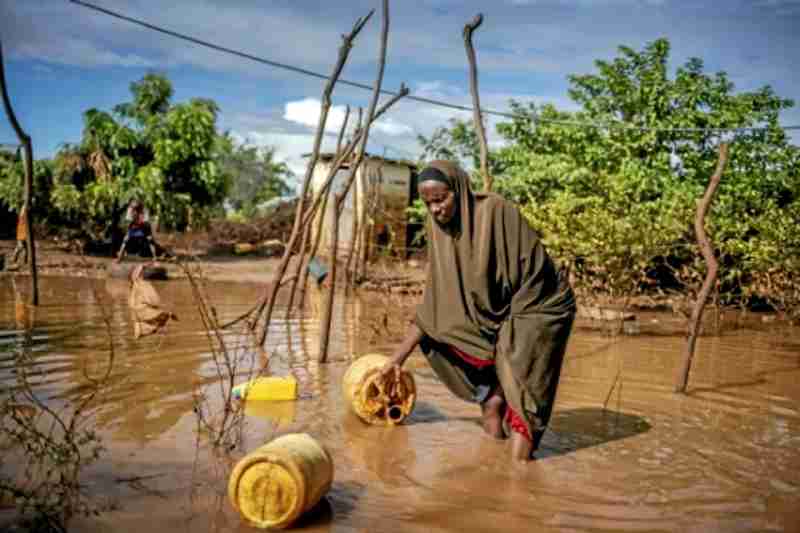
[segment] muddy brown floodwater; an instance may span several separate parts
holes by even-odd
[[[688,396],[671,393],[672,376],[685,342],[681,335],[655,333],[614,337],[584,329],[575,330],[570,344],[551,426],[535,462],[520,468],[509,465],[507,445],[485,437],[478,423],[478,407],[458,401],[436,380],[419,353],[409,360],[418,384],[418,405],[406,424],[397,428],[367,427],[346,410],[339,385],[352,357],[369,352],[389,352],[405,328],[399,314],[390,310],[386,326],[376,318],[392,304],[378,294],[338,299],[330,364],[316,364],[319,330],[313,304],[306,316],[285,320],[279,307],[268,339],[269,367],[276,374],[294,373],[301,385],[297,402],[263,405],[247,413],[241,446],[233,451],[233,460],[282,433],[308,431],[331,451],[335,464],[334,486],[321,506],[298,526],[304,531],[476,531],[698,532],[800,531],[800,330],[778,323],[733,329],[699,341]],[[46,277],[41,280],[41,305],[33,314],[18,303],[26,280],[0,276],[0,379],[5,387],[13,385],[11,359],[20,325],[33,326],[37,392],[54,405],[63,405],[87,387],[87,375],[101,372],[106,360],[106,331],[100,319],[100,304],[110,312],[116,351],[112,376],[92,414],[107,450],[84,474],[87,493],[111,507],[97,518],[79,518],[71,524],[76,531],[97,532],[124,531],[171,532],[250,531],[227,502],[226,489],[231,463],[212,454],[197,433],[192,391],[203,390],[212,402],[221,396],[214,366],[187,282],[156,282],[163,301],[171,303],[180,320],[170,324],[166,335],[134,340],[125,281]],[[255,302],[258,286],[220,282],[209,285],[209,293],[223,320],[237,316]]]

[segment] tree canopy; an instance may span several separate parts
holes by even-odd
[[[162,226],[181,229],[186,226],[191,216],[196,218],[213,213],[221,214],[226,199],[237,209],[249,210],[259,202],[289,192],[285,180],[291,175],[285,166],[274,161],[274,150],[239,146],[228,133],[220,134],[217,130],[218,105],[211,99],[197,98],[177,103],[172,101],[174,92],[171,82],[163,75],[151,73],[130,84],[131,100],[114,106],[110,112],[92,108],[83,113],[83,130],[80,142],[63,145],[52,161],[36,161],[35,205],[39,220],[47,220],[50,224],[78,228],[92,237],[100,238],[116,224],[131,199],[139,199],[145,203],[150,213],[158,218]],[[0,201],[15,210],[22,198],[22,163],[8,160],[0,163]]]

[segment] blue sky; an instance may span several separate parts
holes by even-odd
[[[552,103],[563,109],[574,108],[567,95],[568,75],[593,72],[593,60],[614,58],[619,44],[640,49],[647,43],[664,36],[672,43],[671,68],[675,68],[694,55],[704,59],[707,71],[726,70],[738,90],[751,90],[769,83],[781,97],[799,99],[800,0],[496,0],[492,2],[464,0],[394,0],[391,4],[391,31],[384,87],[395,90],[404,81],[415,94],[470,105],[466,60],[461,33],[464,24],[480,11],[486,18],[474,38],[478,57],[482,106],[505,111],[509,99]],[[20,122],[32,137],[36,157],[52,156],[61,143],[80,139],[83,112],[91,106],[106,110],[129,98],[129,85],[149,71],[165,73],[174,84],[176,102],[193,97],[214,98],[221,106],[219,126],[255,144],[270,145],[297,173],[303,170],[301,154],[310,150],[322,82],[200,47],[89,10],[64,0],[5,0],[0,3],[0,25],[10,94]],[[309,0],[93,0],[97,5],[245,52],[328,74],[334,63],[341,35],[348,32],[356,18],[375,8],[376,13],[355,44],[344,78],[371,84],[374,79],[380,27],[380,0],[313,1]],[[452,117],[470,115],[408,101],[401,103],[372,131],[370,151],[394,157],[415,157],[419,151],[416,134],[427,135]],[[334,105],[368,106],[370,93],[339,85],[334,95]],[[11,126],[3,118],[0,123],[0,142],[16,142]],[[783,114],[783,124],[800,124],[800,109],[794,108]],[[335,107],[332,126],[343,113]],[[490,132],[491,143],[499,140]]]

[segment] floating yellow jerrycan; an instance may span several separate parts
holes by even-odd
[[[412,412],[416,398],[416,389],[413,375],[403,370],[398,381],[393,377],[382,377],[379,372],[390,359],[382,354],[367,354],[354,361],[344,375],[342,387],[345,400],[358,417],[368,423],[378,425],[398,425]]]
[[[330,489],[333,478],[333,464],[331,456],[325,448],[309,435],[296,433],[282,436],[258,448],[240,460],[234,468],[229,478],[228,493],[231,503],[246,520],[258,528],[287,528],[304,513],[312,509]]]
[[[283,377],[277,376],[266,376],[254,379],[236,386],[232,390],[232,395],[235,399],[250,400],[270,400],[274,401],[293,400],[297,399],[297,382],[294,377],[290,376]]]

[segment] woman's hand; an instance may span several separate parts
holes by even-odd
[[[401,374],[402,370],[402,366],[405,361],[405,357],[399,359],[395,356],[390,359],[383,367],[380,372],[382,378],[387,379],[392,378],[396,381],[399,381]]]
[[[408,357],[422,339],[424,334],[420,328],[414,323],[412,323],[405,338],[390,359],[381,370],[381,375],[385,378],[389,378],[393,373],[395,380],[399,380],[401,375],[402,367]]]

